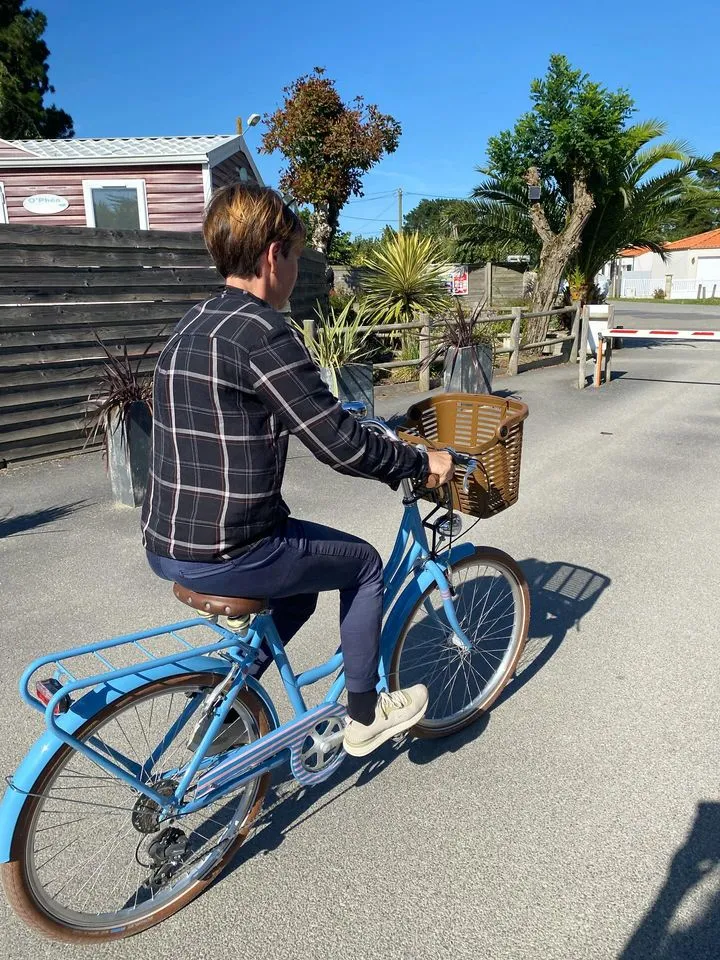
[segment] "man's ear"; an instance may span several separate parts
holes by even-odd
[[[268,262],[271,268],[274,269],[280,256],[282,249],[282,244],[278,241],[272,241],[267,249],[267,256]]]

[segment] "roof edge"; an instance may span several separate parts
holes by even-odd
[[[163,157],[153,156],[127,157],[81,158],[42,158],[31,154],[26,158],[0,158],[0,172],[6,169],[23,169],[69,167],[100,167],[160,165],[164,166],[178,164],[182,165],[207,163],[207,153]]]

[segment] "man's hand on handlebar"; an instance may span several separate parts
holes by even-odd
[[[452,456],[448,452],[442,451],[428,450],[429,470],[429,474],[426,484],[428,488],[433,488],[444,484],[448,482],[452,479],[454,472],[454,466]]]

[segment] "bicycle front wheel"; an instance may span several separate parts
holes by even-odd
[[[453,600],[458,621],[470,643],[469,648],[456,636],[445,615],[440,589],[433,583],[418,600],[402,629],[392,657],[389,680],[392,691],[421,682],[429,688],[429,703],[426,715],[411,731],[416,737],[435,738],[456,732],[479,718],[495,701],[514,673],[526,641],[529,624],[530,601],[527,583],[517,563],[503,551],[482,547],[453,566],[450,578],[455,594]]]
[[[235,792],[193,813],[167,821],[152,801],[119,779],[111,776],[80,752],[65,744],[59,749],[28,793],[13,835],[11,861],[2,865],[2,880],[9,902],[24,921],[50,938],[75,943],[104,941],[129,936],[165,919],[197,896],[235,855],[261,807],[270,776],[261,774]],[[178,772],[193,754],[189,741],[208,692],[223,679],[221,674],[194,673],[153,682],[113,702],[86,723],[76,736],[122,766],[126,761],[140,767],[140,777],[161,793],[171,794],[178,782]],[[259,696],[244,688],[231,708],[233,743],[223,749],[257,740],[271,729],[271,721]]]

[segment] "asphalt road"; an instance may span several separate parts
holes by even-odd
[[[117,960],[230,957],[275,960],[418,960],[707,960],[718,955],[720,935],[720,838],[718,679],[720,675],[717,494],[720,469],[720,369],[714,344],[619,351],[615,366],[623,376],[602,390],[576,391],[574,368],[557,367],[497,381],[496,390],[514,390],[529,403],[520,500],[513,508],[474,529],[472,539],[502,547],[520,560],[532,587],[533,611],[530,641],[518,677],[485,723],[446,741],[389,745],[365,761],[348,760],[332,782],[311,790],[279,790],[233,871],[177,917],[133,940],[93,949],[93,957]],[[138,545],[138,513],[112,505],[99,457],[83,457],[9,471],[0,477],[0,579],[3,599],[3,669],[0,682],[4,719],[0,771],[10,773],[39,731],[39,720],[19,702],[15,683],[25,663],[43,651],[175,619],[181,614],[168,586],[151,576]],[[294,445],[287,472],[286,493],[294,512],[367,536],[387,555],[401,508],[398,495],[378,485],[334,476]],[[12,960],[76,960],[89,952],[40,940],[11,915],[0,897],[0,952]],[[336,639],[337,599],[326,595],[315,618],[292,645],[297,669],[327,655]],[[386,414],[407,405],[395,399],[380,404]]]
[[[720,306],[698,306],[690,304],[657,303],[635,303],[615,301],[615,321],[625,326],[636,325],[643,328],[647,325],[654,327],[686,330],[693,328],[697,329],[720,330]]]

